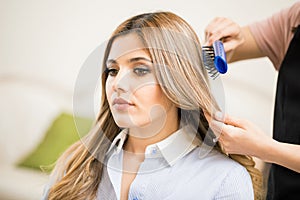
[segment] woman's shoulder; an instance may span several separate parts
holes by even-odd
[[[181,163],[182,170],[186,171],[185,172],[185,178],[194,185],[198,185],[195,191],[191,191],[191,193],[198,193],[199,188],[206,188],[206,195],[210,197],[208,198],[221,199],[229,196],[231,199],[253,199],[253,188],[251,178],[245,167],[225,155],[221,153],[216,150],[212,149],[203,156],[201,146],[191,151],[188,155],[184,157]]]
[[[207,166],[208,165],[213,167],[211,168],[220,168],[223,170],[227,169],[229,170],[233,168],[244,168],[242,165],[230,158],[226,155],[220,152],[213,148],[209,149],[205,148],[203,148],[200,146],[192,151],[190,155],[193,160],[195,165],[203,166]]]
[[[230,158],[226,155],[214,149],[212,149],[203,156],[203,149],[199,147],[195,149],[189,154],[188,154],[184,161],[185,165],[192,170],[196,170],[198,175],[202,177],[206,177],[208,179],[212,179],[216,178],[214,175],[218,176],[218,180],[222,180],[226,178],[231,178],[235,179],[239,177],[244,177],[248,178],[251,183],[251,178],[245,167],[239,163]]]

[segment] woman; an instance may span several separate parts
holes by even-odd
[[[206,157],[200,159],[201,142],[205,137],[208,130],[208,123],[205,116],[209,117],[219,108],[211,95],[208,83],[208,78],[202,60],[201,46],[196,35],[190,26],[181,18],[171,12],[157,12],[138,15],[131,18],[119,25],[110,38],[105,51],[103,65],[101,110],[94,127],[82,141],[75,144],[66,151],[58,161],[52,175],[52,184],[48,192],[48,199],[199,199],[220,199],[225,197],[231,199],[261,199],[261,177],[259,171],[254,168],[254,161],[248,157],[235,155],[225,156],[218,143]]]

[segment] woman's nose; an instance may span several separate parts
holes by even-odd
[[[128,70],[119,70],[118,74],[116,76],[113,84],[113,88],[115,91],[128,92],[130,88],[130,71]]]

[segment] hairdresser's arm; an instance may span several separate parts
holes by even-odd
[[[245,59],[256,58],[265,56],[259,49],[255,40],[248,26],[241,27],[236,23],[231,20],[226,18],[221,18],[219,17],[212,20],[208,25],[205,30],[206,44],[204,45],[212,45],[213,42],[217,40],[222,40],[224,45],[228,62],[232,62]]]
[[[233,154],[240,154],[253,156],[258,158],[266,162],[273,163],[280,165],[300,173],[300,145],[289,144],[285,143],[279,142],[266,135],[265,133],[252,123],[248,121],[236,118],[226,115],[224,118],[216,116],[216,120],[209,121],[211,128],[215,131],[221,130],[221,134],[219,140],[223,147],[226,153]]]

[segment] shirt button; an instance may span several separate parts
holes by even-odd
[[[138,198],[136,197],[134,198],[132,199],[134,200],[138,200]]]
[[[156,154],[157,153],[157,149],[153,148],[155,149],[152,149],[152,154]]]

